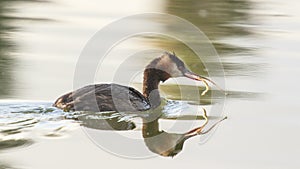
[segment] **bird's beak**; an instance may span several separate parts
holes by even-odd
[[[199,81],[204,81],[209,82],[213,84],[216,84],[214,82],[207,78],[196,74],[188,70],[183,74],[183,75],[188,78]]]
[[[219,87],[216,83],[211,80],[207,78],[196,74],[188,70],[184,70],[186,71],[182,74],[186,77],[194,80],[195,80],[204,82],[207,88],[208,88],[207,83],[209,82],[211,83],[221,90],[224,91],[223,89]]]

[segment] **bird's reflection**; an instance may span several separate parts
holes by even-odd
[[[204,124],[201,126],[193,129],[187,132],[181,134],[179,133],[169,133],[162,130],[159,130],[159,118],[152,120],[149,121],[147,118],[143,118],[143,124],[142,133],[144,140],[145,143],[149,150],[153,152],[162,156],[170,156],[172,157],[176,155],[180,152],[182,151],[183,145],[186,140],[197,135],[205,134],[207,133],[220,122],[227,118],[226,117],[222,119],[216,123],[207,130],[203,131],[204,127],[206,126],[208,122],[208,118],[205,109],[203,109],[204,112],[203,117],[205,120]]]
[[[183,150],[183,146],[185,141],[190,138],[195,136],[208,133],[213,127],[226,118],[226,117],[217,122],[212,126],[208,129],[204,131],[204,127],[208,124],[208,119],[205,108],[204,110],[203,119],[205,120],[204,124],[187,132],[183,133],[170,133],[159,129],[159,120],[162,114],[156,114],[152,112],[147,115],[139,116],[137,117],[142,118],[142,134],[145,144],[150,151],[156,154],[163,156],[169,156],[173,157]],[[86,112],[73,119],[79,120],[83,126],[94,129],[103,130],[132,130],[136,127],[135,123],[131,121],[132,115],[128,116],[123,114],[110,112],[111,113],[86,113]]]
[[[78,115],[72,115],[67,118],[69,118],[74,119],[80,121],[82,125],[88,128],[96,129],[101,130],[132,130],[136,128],[136,124],[129,120],[130,116],[126,116],[119,114],[121,113],[109,112],[103,112],[99,113],[89,112],[84,112]]]
[[[164,156],[174,156],[179,153],[182,149],[185,141],[189,137],[185,137],[185,134],[169,133],[162,130],[159,130],[159,124],[158,120],[160,119],[156,119],[153,121],[147,122],[145,121],[147,120],[143,119],[144,123],[143,124],[142,133],[144,140],[145,143],[149,150],[153,152],[154,153]]]

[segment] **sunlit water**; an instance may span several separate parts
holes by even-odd
[[[271,1],[204,1],[184,0],[166,1],[136,1],[129,3],[118,1],[103,2],[95,1],[40,1],[9,1],[1,0],[0,5],[0,83],[0,168],[97,168],[101,167],[146,168],[161,167],[184,168],[299,168],[300,164],[298,159],[300,152],[298,146],[300,139],[298,132],[299,127],[298,80],[300,74],[298,52],[300,22],[298,8],[299,2],[292,0],[287,2]],[[119,18],[142,12],[160,12],[173,14],[188,20],[201,29],[213,43],[222,60],[226,77],[226,88],[228,94],[224,111],[220,115],[227,115],[228,119],[222,123],[206,143],[197,136],[186,141],[181,152],[173,158],[162,157],[149,150],[142,137],[142,120],[134,115],[124,116],[124,114],[88,114],[80,112],[66,112],[51,106],[57,97],[73,89],[73,78],[77,60],[86,43],[102,27]],[[161,88],[163,97],[169,99],[163,111],[165,115],[160,119],[160,129],[172,133],[183,133],[203,123],[202,108],[206,108],[209,114],[212,106],[223,101],[209,93],[197,101],[192,92],[202,83],[193,83],[188,80],[170,80]],[[195,73],[206,74],[205,70],[194,59],[193,53],[181,43],[164,37],[137,37],[128,40],[112,50],[104,66],[98,69],[95,75],[95,82],[110,82],[115,80],[115,73],[123,62],[122,57],[137,49],[158,48],[176,52]],[[135,148],[123,146],[129,144],[116,139],[109,139],[110,150],[98,146],[87,132],[101,132],[101,136],[107,136],[112,133],[117,133],[125,138],[132,138],[137,140]],[[128,71],[139,71],[154,57],[145,52],[134,64],[128,65]],[[141,72],[131,80],[131,85],[140,90],[142,78]],[[139,160],[124,158],[124,154],[139,158],[139,153],[148,157],[158,157]],[[170,31],[183,31],[173,27],[161,27]],[[181,84],[181,89],[185,91],[185,95],[181,95],[177,83]],[[213,121],[221,117],[210,117]],[[161,22],[154,20],[150,20],[146,22]],[[181,119],[174,120],[180,115]],[[116,152],[122,153],[116,156]]]

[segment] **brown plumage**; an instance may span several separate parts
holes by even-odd
[[[65,110],[66,111],[90,111],[94,112],[111,111],[116,111],[120,112],[129,111],[144,111],[150,109],[150,106],[147,99],[139,92],[133,88],[120,85],[116,84],[96,84],[94,85],[89,85],[74,91],[66,94],[58,98],[54,104],[54,106]]]

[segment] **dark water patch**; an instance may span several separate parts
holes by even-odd
[[[32,140],[26,139],[11,139],[7,140],[4,140],[0,141],[0,153],[2,149],[3,150],[10,149],[12,148],[16,148],[27,147],[33,144],[34,142]]]
[[[31,18],[20,16],[13,16],[8,13],[13,13],[17,10],[13,8],[14,4],[22,2],[35,2],[37,3],[48,2],[50,1],[36,0],[0,0],[0,99],[6,98],[9,96],[15,95],[16,82],[15,78],[16,68],[18,64],[17,60],[12,56],[12,53],[17,52],[18,48],[17,43],[11,34],[14,32],[20,31],[21,28],[14,25],[13,22],[19,21],[32,22],[51,21],[51,19],[45,18]]]
[[[0,161],[0,169],[15,169],[17,168],[13,167],[7,163]]]
[[[251,15],[249,12],[253,7],[253,3],[249,1],[245,0],[234,1],[212,0],[171,0],[167,2],[167,12],[189,20],[202,30],[211,39],[219,39],[220,37],[237,36],[244,36],[254,34],[246,29],[242,29],[236,26],[226,26],[226,24],[233,23],[253,23],[253,20],[251,20]]]
[[[260,75],[258,74],[263,72],[261,71],[264,71],[266,67],[266,64],[262,63],[236,63],[230,62],[224,61],[226,62],[222,62],[225,71],[225,75],[228,76],[255,76]],[[236,71],[238,70],[244,70],[242,71]]]
[[[254,8],[255,3],[246,0],[232,1],[227,1],[215,0],[211,1],[207,0],[174,0],[170,1],[166,1],[166,12],[180,17],[189,21],[199,28],[209,38],[216,49],[220,57],[224,60],[224,69],[226,76],[245,76],[254,75],[265,67],[258,63],[244,64],[243,60],[240,59],[241,56],[249,56],[253,57],[257,54],[258,48],[256,47],[246,45],[247,43],[243,45],[236,43],[230,43],[230,40],[237,40],[243,42],[247,42],[247,40],[253,38],[257,39],[257,28],[259,21],[254,19],[251,12]],[[184,60],[193,72],[203,75],[207,75],[204,64],[199,60],[195,61],[195,54],[183,43],[175,39],[163,37],[151,37],[149,36],[144,38],[147,43],[165,50],[173,51]],[[179,32],[186,31],[179,26],[177,27],[168,26],[170,21],[166,20],[158,21],[156,22],[162,22],[165,28],[166,29],[171,32]],[[187,37],[190,42],[200,46],[207,42],[202,42],[196,41],[191,37]],[[213,71],[214,75],[224,75],[216,69],[217,70],[209,70]],[[201,57],[211,57],[209,56],[198,56]],[[226,60],[225,59],[231,58],[230,60]]]
[[[13,113],[17,113],[30,114],[37,113],[35,114],[46,113],[50,113],[56,110],[53,108],[38,107],[38,108],[31,109],[20,111],[10,112]]]

